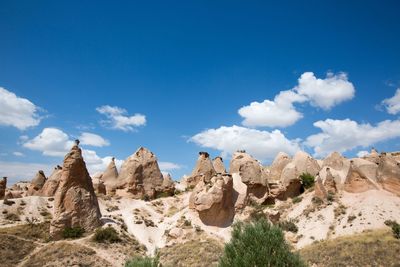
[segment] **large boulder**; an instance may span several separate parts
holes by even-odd
[[[47,197],[53,197],[55,194],[57,190],[61,179],[62,171],[62,167],[58,165],[54,168],[54,170],[53,172],[46,181],[41,190],[40,196],[41,195]]]
[[[115,191],[117,183],[118,183],[118,170],[115,163],[115,158],[113,157],[108,165],[106,169],[102,175],[102,181],[104,182],[106,189],[107,193]]]
[[[269,173],[268,180],[271,181],[279,181],[283,170],[286,166],[288,164],[291,162],[291,159],[289,155],[283,152],[279,152],[277,156],[275,158],[272,164],[269,169]]]
[[[54,210],[54,215],[50,227],[50,233],[55,238],[59,238],[64,230],[64,229],[74,227],[82,227],[86,232],[90,232],[101,225],[101,215],[97,198],[95,194],[91,178],[87,170],[82,154],[81,149],[76,145],[74,145],[69,153],[65,156],[62,171],[60,183],[55,195]]]
[[[194,189],[190,197],[189,204],[189,208],[196,210],[198,213],[200,218],[204,224],[209,225],[223,227],[227,227],[232,223],[235,212],[233,198],[233,180],[231,175],[227,174],[217,174],[208,182],[201,180]]]
[[[247,186],[247,193],[252,195],[257,198],[263,198],[269,192],[268,185],[268,179],[267,174],[264,170],[263,166],[255,159],[250,155],[243,151],[238,151],[233,154],[232,159],[230,163],[230,172],[232,175],[236,173],[241,177],[241,181]]]
[[[389,191],[395,194],[400,195],[400,163],[391,155],[381,155],[378,163],[377,176],[378,181],[382,186],[385,190]]]
[[[140,147],[134,154],[127,158],[123,164],[122,164],[118,179],[118,187],[117,194],[122,195],[127,195],[136,198],[154,199],[158,195],[169,189],[163,188],[164,178],[159,167],[156,156],[146,148]]]
[[[220,174],[226,173],[226,171],[223,161],[222,157],[219,156],[215,158],[214,159],[212,163],[213,163],[214,170],[215,168],[216,173],[222,173]]]
[[[40,195],[40,192],[44,185],[47,179],[43,171],[41,170],[40,169],[32,180],[30,185],[28,188],[28,190],[27,195],[30,196],[36,195]]]
[[[344,190],[351,193],[359,193],[374,189],[378,189],[378,187],[374,181],[367,176],[365,172],[361,170],[359,166],[358,166],[354,163],[354,159],[350,161],[350,166],[348,174],[344,183]]]
[[[186,177],[185,182],[188,187],[192,187],[196,186],[199,181],[203,180],[207,183],[210,181],[213,176],[217,174],[209,155],[207,152],[199,152],[199,156],[195,167],[192,172],[191,176]]]
[[[1,181],[0,179],[0,199],[4,199],[6,191],[7,183],[7,177],[3,177]]]

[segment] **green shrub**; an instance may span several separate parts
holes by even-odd
[[[400,225],[397,223],[396,223],[392,225],[392,230],[393,234],[396,239],[400,239]]]
[[[158,255],[154,257],[147,257],[137,256],[129,260],[125,263],[125,267],[157,267],[159,264],[159,257]]]
[[[292,203],[298,203],[302,201],[302,197],[295,197],[292,199]]]
[[[282,230],[291,232],[296,233],[298,232],[298,228],[296,224],[291,220],[287,221],[280,221],[278,224],[278,225]]]
[[[223,256],[220,259],[219,266],[223,267],[227,266],[232,267],[247,267],[262,266],[289,267],[294,266],[298,267],[307,266],[297,254],[292,253],[289,246],[286,242],[282,230],[278,227],[272,225],[262,218],[254,223],[244,224],[240,222],[233,225],[232,237],[230,242],[225,245]]]
[[[307,189],[313,187],[315,182],[315,177],[312,175],[308,173],[302,173],[300,176],[301,182],[304,188]]]
[[[80,238],[84,234],[85,230],[82,228],[78,226],[79,227],[68,227],[64,229],[62,234],[63,238]]]
[[[121,242],[121,238],[120,238],[118,233],[115,229],[111,227],[106,227],[108,228],[100,228],[96,229],[93,239],[95,242],[104,243],[116,243]]]

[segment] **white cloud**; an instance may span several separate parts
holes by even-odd
[[[340,120],[328,119],[324,121],[318,121],[314,123],[314,126],[321,129],[320,133],[309,136],[305,142],[305,145],[314,148],[314,156],[325,156],[334,151],[343,152],[351,150],[358,147],[363,147],[365,148],[379,142],[384,141],[398,137],[400,137],[400,120],[387,120],[379,122],[375,127],[368,123],[360,124],[350,119]]]
[[[360,150],[357,154],[357,157],[361,157],[359,158],[366,156],[370,154],[368,151],[364,150],[361,151]]]
[[[103,124],[112,128],[112,129],[116,129],[126,131],[134,131],[135,127],[144,126],[146,123],[146,117],[141,114],[136,114],[132,116],[127,115],[127,111],[122,108],[114,106],[105,105],[97,108],[96,109],[99,113],[104,115],[109,119],[102,121]]]
[[[27,99],[18,97],[14,93],[9,91],[4,88],[0,87],[0,125],[8,126],[12,126],[22,130],[39,124],[41,119],[38,114],[39,107],[35,105]]]
[[[183,167],[180,165],[175,163],[169,162],[159,162],[158,164],[161,170],[161,171],[165,172],[175,170],[181,169]]]
[[[289,154],[293,154],[300,149],[299,144],[300,140],[288,140],[281,131],[277,130],[271,131],[262,131],[234,125],[230,127],[223,126],[216,129],[209,129],[195,135],[188,140],[204,147],[219,150],[226,155],[232,155],[235,151],[244,149],[258,159],[264,161],[272,160],[280,150]]]
[[[298,85],[294,89],[297,93],[306,97],[307,97],[311,105],[327,110],[331,109],[332,107],[341,103],[354,97],[355,91],[354,87],[352,83],[348,81],[348,76],[344,73],[340,73],[336,75],[332,73],[328,73],[326,79],[320,79],[315,77],[314,73],[310,72],[306,72],[301,75],[298,81]]]
[[[63,156],[70,150],[74,143],[73,141],[69,139],[68,135],[62,131],[56,128],[44,128],[40,134],[32,139],[24,143],[23,146],[29,149],[39,151],[44,155],[49,156],[54,156],[58,157]]]
[[[298,80],[298,85],[290,90],[282,91],[275,97],[273,101],[269,100],[265,100],[262,102],[252,102],[250,105],[240,108],[238,112],[244,119],[242,124],[246,126],[250,126],[284,127],[292,125],[300,119],[303,118],[303,114],[297,110],[294,104],[308,102],[313,106],[328,110],[334,106],[342,102],[353,98],[355,92],[353,84],[348,81],[346,74],[342,73],[336,74],[328,73],[326,79],[319,79],[315,77],[314,73],[310,72],[304,72]]]
[[[385,98],[382,102],[382,105],[384,105],[388,113],[391,114],[395,115],[400,112],[400,88],[398,89],[397,89],[394,96],[390,98],[386,99]]]
[[[79,139],[82,145],[86,145],[100,147],[106,146],[110,145],[109,141],[105,139],[99,135],[91,133],[85,132],[83,132],[79,137]]]
[[[22,157],[26,156],[21,152],[16,151],[14,152],[13,153],[14,156]]]
[[[110,156],[103,157],[103,158],[97,155],[96,151],[84,149],[83,148],[82,153],[83,157],[85,161],[88,171],[91,175],[93,175],[100,172],[104,172],[106,168],[109,164],[111,161],[112,157]],[[123,160],[115,159],[115,163],[118,169],[119,169],[123,162]]]
[[[52,170],[53,166],[46,164],[29,163],[23,162],[12,162],[0,161],[0,177],[4,177],[4,176],[8,177],[7,186],[11,185],[22,180],[29,181],[34,177],[38,170],[43,170],[46,176],[50,175]]]

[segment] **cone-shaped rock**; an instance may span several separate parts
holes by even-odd
[[[227,174],[219,174],[211,178],[210,182],[206,183],[202,179],[195,187],[190,197],[189,204],[189,208],[196,210],[198,213],[200,218],[204,224],[222,227],[230,225],[233,219],[234,215],[233,185],[232,175]]]
[[[136,198],[140,198],[147,197],[154,200],[158,193],[163,191],[162,187],[164,179],[158,165],[156,156],[146,148],[140,147],[134,154],[127,158],[123,164],[122,164],[118,179],[118,188],[122,188],[130,195]]]
[[[213,166],[215,170],[218,173],[222,173],[220,174],[226,173],[226,171],[223,161],[222,157],[217,156],[219,157],[214,158],[213,163],[212,161],[213,165]]]
[[[327,192],[327,193],[332,194],[336,194],[338,191],[335,179],[331,172],[330,168],[326,168],[326,177],[324,182],[324,186]]]
[[[3,177],[0,181],[0,199],[4,199],[6,190],[7,182],[7,177]]]
[[[268,176],[269,180],[274,181],[279,181],[283,170],[286,166],[288,164],[291,162],[291,159],[288,154],[287,154],[283,152],[279,152],[277,156],[275,158],[272,164],[269,169],[270,171]]]
[[[115,162],[115,158],[113,157],[110,162],[103,174],[102,176],[102,180],[104,183],[107,189],[107,191],[114,191],[117,184],[118,178],[118,171]]]
[[[382,184],[383,188],[388,191],[389,191],[398,195],[400,195],[400,163],[397,162],[393,156],[389,155],[381,155],[378,164],[378,168],[377,175],[379,183]]]
[[[323,201],[326,200],[328,194],[327,191],[324,186],[322,182],[322,180],[318,175],[317,178],[315,182],[314,192],[314,196],[318,198]]]
[[[164,174],[163,175],[163,182],[162,186],[163,188],[163,192],[164,192],[168,195],[173,195],[173,194],[175,190],[175,184],[170,174],[168,173]]]
[[[95,192],[97,195],[101,194],[106,195],[106,187],[102,179],[102,174],[98,174],[98,175],[93,177],[92,180],[93,185]]]
[[[211,179],[217,173],[214,168],[213,164],[208,153],[206,152],[199,152],[199,156],[195,167],[192,172],[191,176],[190,176],[186,178],[186,182],[187,186],[195,186],[200,180],[204,179],[204,180],[207,184]]]
[[[349,171],[344,184],[344,190],[351,193],[359,193],[367,191],[373,189],[378,189],[378,188],[374,182],[368,178],[362,170],[355,164],[354,165],[354,160],[350,161],[350,166]]]
[[[39,195],[40,193],[40,191],[44,185],[46,181],[47,180],[43,171],[41,170],[40,169],[32,180],[30,185],[28,188],[28,190],[27,195],[30,196],[35,195]]]
[[[55,194],[59,185],[61,179],[62,171],[62,167],[60,166],[56,166],[53,172],[50,176],[46,181],[41,190],[41,195],[47,197],[53,197]]]
[[[61,180],[55,196],[54,211],[53,221],[51,221],[50,230],[51,235],[55,238],[59,237],[65,228],[76,227],[80,227],[89,232],[102,225],[100,219],[101,215],[96,195],[95,194],[91,178],[86,168],[86,165],[82,156],[81,150],[76,144],[65,157],[62,169]]]

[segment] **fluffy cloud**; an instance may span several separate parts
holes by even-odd
[[[79,137],[79,139],[82,145],[86,145],[98,147],[101,147],[110,145],[109,141],[105,139],[99,135],[91,133],[85,132],[83,132]]]
[[[0,177],[8,177],[8,186],[15,183],[23,180],[30,181],[34,176],[38,170],[43,170],[47,176],[51,173],[53,166],[45,164],[30,163],[22,162],[10,162],[0,161]]]
[[[282,151],[289,154],[293,154],[300,149],[299,140],[288,140],[281,131],[275,130],[270,132],[247,128],[234,125],[230,127],[223,126],[216,129],[209,129],[195,135],[188,140],[204,147],[219,150],[226,155],[230,155],[236,151],[244,149],[258,159],[264,161],[272,160],[278,152]]]
[[[321,129],[320,133],[309,136],[304,144],[311,147],[313,147],[315,156],[325,156],[333,151],[343,152],[351,150],[358,147],[368,147],[376,143],[398,137],[400,137],[400,120],[393,120],[395,121],[387,120],[383,121],[374,126],[368,123],[360,124],[350,119],[340,120],[328,119],[324,121],[318,121],[314,123],[314,126]]]
[[[360,151],[356,154],[358,158],[359,157],[363,157],[366,156],[370,154],[368,151],[364,150]]]
[[[62,131],[56,128],[44,128],[40,134],[32,139],[27,141],[22,145],[26,148],[42,152],[43,155],[60,157],[65,155],[73,145],[75,143],[69,139],[68,135]]]
[[[111,127],[112,129],[116,129],[126,131],[134,131],[135,127],[144,126],[146,123],[146,117],[141,114],[136,114],[132,116],[127,115],[127,111],[122,108],[114,106],[105,105],[97,108],[96,109],[99,113],[105,115],[107,118],[107,120],[100,121],[103,125]]]
[[[11,126],[15,127],[21,130],[34,126],[38,125],[41,119],[38,114],[39,108],[27,99],[18,97],[12,92],[0,87],[0,125]]]
[[[394,96],[390,98],[383,100],[382,103],[385,107],[388,113],[391,114],[395,115],[400,112],[400,88],[398,89],[397,89]]]
[[[161,171],[165,172],[175,170],[181,169],[183,167],[178,164],[170,162],[160,162],[158,163]]]
[[[87,168],[90,174],[93,175],[100,172],[104,172],[104,171],[111,161],[112,157],[111,156],[101,157],[97,155],[96,151],[91,150],[83,149],[82,154],[84,159],[86,163]],[[119,169],[123,162],[123,160],[115,159],[115,163],[118,169]]]
[[[297,121],[303,117],[303,114],[296,110],[294,104],[308,102],[313,106],[328,110],[334,106],[342,102],[350,99],[354,97],[355,90],[353,84],[349,82],[346,74],[340,73],[336,75],[328,73],[326,79],[319,79],[315,77],[314,73],[310,72],[304,72],[298,80],[298,85],[290,90],[282,91],[275,97],[273,101],[269,100],[265,100],[262,102],[252,102],[250,105],[240,108],[238,112],[244,119],[242,123],[246,126],[251,126],[284,127],[292,125]]]

